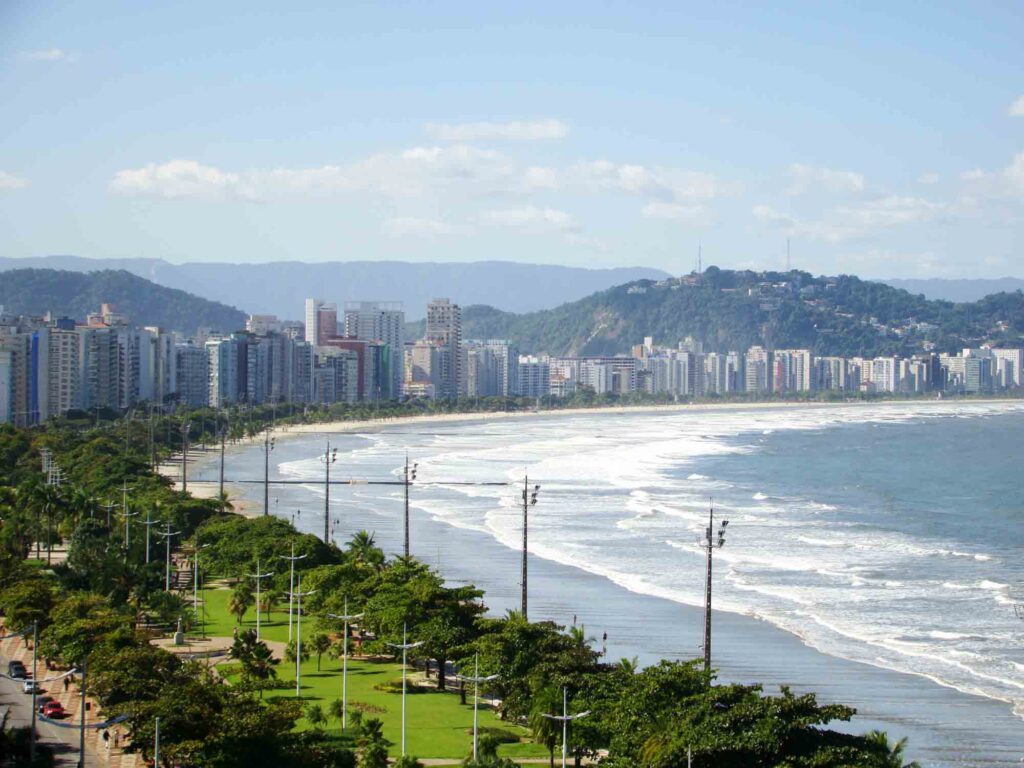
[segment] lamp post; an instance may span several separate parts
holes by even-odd
[[[154,738],[154,766],[159,768],[160,764],[160,718],[158,715],[155,719]]]
[[[256,627],[257,641],[260,641],[261,615],[261,585],[262,579],[271,577],[274,572],[260,573],[260,561],[257,557],[257,569],[255,574],[248,574],[248,577],[256,579]]]
[[[328,439],[325,453],[319,457],[321,462],[323,462],[325,467],[325,481],[324,534],[324,544],[330,543],[330,533],[329,529],[330,521],[330,467],[336,461],[337,455],[337,449],[331,449],[330,442]]]
[[[475,656],[474,676],[467,676],[459,675],[460,679],[474,684],[473,742],[473,760],[475,764],[478,756],[478,718],[479,684],[482,682],[489,682],[497,679],[498,675],[482,676],[479,675],[479,656],[478,652]]]
[[[140,511],[128,513],[126,509],[123,515],[124,519],[125,539],[125,544],[126,558],[128,552],[130,549],[130,522],[129,518],[140,515]]]
[[[150,561],[150,550],[151,530],[151,526],[158,525],[160,521],[151,519],[151,513],[147,512],[147,519],[141,523],[146,526],[146,536],[145,563],[148,565]],[[159,509],[159,500],[156,504]]]
[[[713,553],[715,549],[724,546],[725,540],[725,534],[729,521],[722,519],[716,532],[714,528],[714,516],[713,503],[709,508],[709,520],[702,543],[706,550],[705,618],[704,627],[704,671],[710,674],[711,666],[711,635],[712,613],[712,591]]]
[[[194,610],[198,611],[199,607],[198,595],[199,575],[199,563],[198,556],[200,551],[211,546],[211,544],[198,545],[198,535],[197,533],[197,542],[193,558],[193,574],[194,578],[193,593],[193,600]],[[205,599],[202,610],[202,623],[201,636],[205,638]]]
[[[86,724],[86,690],[87,668],[87,657],[83,657],[82,662],[80,692],[80,723],[79,746],[79,757],[78,768],[86,768],[85,738]]]
[[[403,624],[403,640],[402,644],[387,643],[391,647],[402,650],[402,662],[403,666],[402,685],[402,707],[401,730],[401,756],[405,757],[406,751],[406,700],[407,684],[406,680],[407,676],[407,651],[423,645],[425,641],[421,641],[410,643],[407,640],[407,624]]]
[[[165,569],[165,591],[170,591],[170,573],[171,567],[170,548],[171,538],[182,533],[182,531],[171,532],[171,524],[168,520],[166,524],[167,528],[167,532],[158,532],[158,535],[165,537],[166,552],[165,556],[166,560]]]
[[[522,550],[521,573],[521,610],[524,620],[528,617],[528,511],[531,506],[536,505],[540,485],[535,485],[530,490],[528,477],[524,475],[524,483],[522,493]]]
[[[109,532],[111,526],[111,514],[113,509],[117,506],[115,502],[109,501],[105,504],[99,506],[106,511],[106,524]]]
[[[279,558],[290,561],[289,601],[289,629],[288,640],[292,641],[292,625],[293,605],[294,601],[292,596],[295,589],[295,562],[304,558],[308,555],[304,554],[296,557],[294,541],[291,546],[291,556],[287,556],[279,555]]]
[[[301,654],[302,644],[301,633],[302,597],[314,594],[317,590],[312,590],[304,593],[300,591],[294,592],[290,591],[289,596],[296,598],[297,610],[296,649],[296,689],[295,693],[296,697],[300,696],[301,678]],[[299,587],[301,590],[301,575],[299,581]]]
[[[187,492],[187,467],[188,445],[189,431],[192,425],[188,422],[184,422],[181,426],[182,444],[182,492]]]
[[[220,431],[220,462],[218,498],[221,506],[221,511],[223,514],[225,505],[224,492],[224,472],[226,435],[228,430],[227,424],[225,424]]]
[[[344,733],[347,729],[347,666],[349,622],[363,617],[364,613],[354,614],[348,614],[348,601],[346,596],[344,603],[344,614],[340,615],[327,613],[328,618],[344,621],[343,638],[343,663],[342,694],[342,732]]]
[[[38,686],[36,685],[37,675],[37,665],[38,627],[38,621],[33,621],[33,628],[32,671],[32,708],[30,732],[30,764],[34,766],[36,753],[36,726],[37,704],[37,694]]]
[[[543,717],[556,721],[560,721],[563,727],[562,740],[562,768],[566,768],[567,750],[567,741],[568,725],[570,721],[580,719],[590,714],[589,710],[573,715],[569,715],[567,705],[567,687],[563,687],[563,714],[560,716],[543,713]]]
[[[265,457],[264,495],[264,507],[263,512],[264,516],[269,516],[269,458],[270,452],[275,448],[275,440],[271,435],[269,429],[265,431],[264,447]]]
[[[408,455],[407,453],[404,468],[404,555],[407,560],[410,556],[410,487],[412,483],[416,478],[418,464],[414,463],[410,466]]]

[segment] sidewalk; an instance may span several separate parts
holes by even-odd
[[[144,768],[144,763],[139,755],[113,748],[113,728],[109,743],[103,743],[102,730],[86,729],[86,765],[91,766],[111,766],[115,768]],[[79,686],[71,684],[65,692],[62,681],[54,681],[45,686],[40,695],[48,695],[61,703],[68,714],[63,720],[67,723],[79,724],[81,698]],[[79,729],[60,728],[38,721],[37,731],[51,740],[59,741],[66,748],[61,750],[69,759],[62,761],[67,765],[76,765],[79,741]],[[32,666],[32,652],[25,639],[19,637],[0,641],[0,655],[6,661],[20,659],[31,672]],[[86,725],[102,722],[103,718],[99,717],[99,704],[87,696],[90,708],[86,715]],[[20,686],[15,685],[24,699],[23,707],[15,699],[15,706],[25,711],[20,715],[28,725],[31,717],[31,696],[21,693]],[[39,658],[36,675],[41,680],[59,673],[47,670],[45,662]],[[119,729],[124,745],[126,729],[123,724],[115,727]]]

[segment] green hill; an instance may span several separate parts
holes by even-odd
[[[86,273],[45,269],[18,269],[0,274],[0,304],[7,313],[40,315],[49,312],[83,321],[86,314],[98,310],[102,302],[112,304],[136,326],[158,326],[164,329],[191,334],[202,326],[228,332],[244,328],[246,315],[238,309],[197,297],[184,291],[164,287],[122,270],[108,270]]]
[[[854,355],[911,354],[930,347],[938,351],[952,351],[986,342],[1024,344],[1024,293],[997,293],[975,302],[959,303],[932,300],[883,284],[848,276],[816,277],[800,271],[759,273],[721,270],[711,266],[703,274],[658,281],[643,280],[625,284],[550,310],[518,315],[479,306],[466,307],[463,316],[463,338],[511,338],[521,350],[535,353],[597,355],[623,353],[650,335],[659,343],[672,345],[689,335],[703,342],[708,350],[744,350],[755,343],[780,348],[811,348],[817,355]]]

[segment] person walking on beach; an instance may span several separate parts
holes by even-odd
[[[102,740],[103,738],[105,748],[109,755],[110,747],[110,735],[109,731],[105,729],[102,733]]]
[[[67,693],[69,686],[70,682],[69,681],[69,677],[65,676],[63,680],[63,684],[64,692]]]

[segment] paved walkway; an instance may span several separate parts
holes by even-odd
[[[140,756],[113,748],[114,729],[111,729],[111,740],[105,743],[99,730],[86,729],[86,768],[143,768],[144,764]],[[53,747],[57,756],[57,766],[75,766],[78,762],[79,729],[62,728],[37,720],[37,731],[41,742]],[[10,706],[9,724],[13,727],[28,727],[31,722],[31,694],[24,694],[21,683],[0,678],[0,706]],[[42,694],[48,695],[60,702],[68,713],[65,722],[79,724],[81,698],[78,686],[72,683],[65,692],[62,681],[55,681],[43,687]],[[8,660],[20,659],[31,672],[32,666],[32,651],[21,637],[0,641],[0,655],[5,667]],[[101,722],[98,702],[87,697],[91,705],[86,717],[86,724]],[[48,671],[41,660],[36,673],[39,680],[58,674]],[[124,739],[125,728],[121,725],[119,732]],[[0,635],[6,630],[0,629]]]

